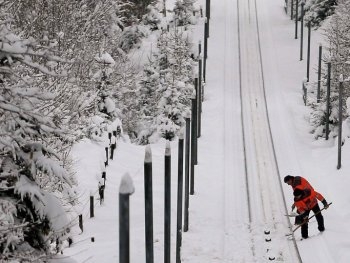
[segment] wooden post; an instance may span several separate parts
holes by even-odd
[[[293,16],[294,6],[294,0],[291,0],[291,14],[290,19],[293,20]]]
[[[170,144],[168,140],[166,144],[165,155],[165,185],[164,206],[164,263],[170,263],[170,258],[171,236],[171,155]]]
[[[122,178],[119,190],[119,263],[130,263],[130,225],[129,227],[130,219],[130,210],[129,199],[130,195],[134,193],[134,186],[130,176],[127,172]]]
[[[145,150],[144,171],[144,177],[145,211],[145,233],[146,255],[146,263],[154,263],[154,258],[153,235],[153,207],[152,172],[152,154],[150,145],[147,145]]]

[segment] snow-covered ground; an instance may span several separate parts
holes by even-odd
[[[288,220],[284,215],[292,203],[292,189],[282,181],[287,174],[304,176],[333,205],[324,214],[326,231],[319,235],[316,221],[312,219],[309,225],[310,239],[300,241],[300,231],[295,232],[296,241],[303,263],[344,263],[350,260],[349,246],[350,194],[347,190],[350,183],[350,151],[347,141],[343,147],[343,160],[341,169],[337,170],[337,139],[315,141],[308,131],[308,110],[302,103],[301,81],[306,76],[306,60],[299,61],[300,40],[294,40],[294,24],[284,12],[284,0],[254,0],[211,0],[210,35],[207,68],[207,82],[205,88],[205,100],[203,104],[202,135],[199,141],[198,164],[195,171],[195,194],[190,197],[189,231],[183,234],[182,262],[194,263],[237,262],[266,262],[269,256],[274,256],[278,262],[298,262],[293,242],[285,237],[289,230]],[[130,262],[145,262],[143,173],[145,152],[145,147],[132,145],[121,139],[118,144],[115,156],[106,169],[107,178],[104,203],[100,206],[96,199],[95,218],[89,218],[89,196],[91,192],[97,197],[96,191],[103,169],[105,144],[83,141],[73,148],[81,195],[81,205],[75,213],[84,215],[84,233],[80,231],[77,225],[73,228],[73,245],[52,262],[119,262],[118,197],[120,181],[124,173],[130,173],[135,187],[135,193],[130,196],[130,228],[131,232],[130,247]],[[165,141],[152,145],[154,218],[154,262],[163,262],[164,238],[164,165]],[[177,179],[177,142],[171,142],[172,168],[172,210],[171,261],[175,263]],[[315,68],[319,43],[321,39],[320,32],[312,32],[311,68]],[[265,242],[264,229],[271,230],[271,242]],[[261,54],[260,58],[256,23],[258,19]],[[272,141],[267,124],[266,112],[270,118]],[[274,145],[278,166],[274,162],[271,141]],[[267,95],[267,112],[262,98]],[[311,80],[315,79],[316,74],[312,69]],[[255,7],[259,16],[255,17]],[[263,70],[258,66],[262,62]],[[244,152],[248,155],[245,161]],[[264,85],[266,94],[262,91]],[[244,117],[242,122],[241,111]]]

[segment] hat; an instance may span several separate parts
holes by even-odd
[[[303,191],[297,188],[297,189],[294,190],[293,195],[295,196],[299,196],[303,194]]]
[[[294,176],[288,175],[284,177],[284,181],[286,184],[289,180],[294,179]]]

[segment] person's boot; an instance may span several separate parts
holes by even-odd
[[[303,239],[307,239],[308,237],[308,226],[303,225],[301,231],[301,235]]]
[[[318,230],[321,232],[323,232],[325,229],[325,227],[323,226],[318,226]]]

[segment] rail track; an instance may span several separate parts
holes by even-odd
[[[225,62],[225,104],[226,112],[233,112],[225,117],[226,121],[232,125],[225,125],[225,130],[235,129],[234,133],[228,131],[225,140],[225,145],[232,145],[226,151],[234,150],[240,156],[239,160],[232,161],[234,167],[225,172],[226,215],[226,224],[229,229],[231,220],[245,231],[243,239],[249,240],[252,246],[244,248],[250,251],[245,257],[243,262],[263,262],[263,260],[273,259],[286,262],[302,262],[295,240],[291,241],[286,240],[283,233],[288,232],[289,221],[283,216],[287,212],[270,125],[265,88],[263,61],[263,56],[259,31],[259,17],[256,0],[226,0],[227,14],[235,14],[226,18]],[[227,211],[240,205],[231,203],[238,199],[242,206],[240,215],[235,215]],[[226,247],[235,243],[230,240],[226,240]],[[234,248],[225,247],[226,255]],[[237,137],[238,142],[233,142],[232,134]],[[232,123],[236,123],[237,127],[233,127]],[[232,235],[225,238],[232,239]],[[240,192],[240,197],[235,193]],[[224,156],[231,156],[229,153]],[[229,119],[234,117],[234,121]],[[228,228],[226,232],[231,232]]]

